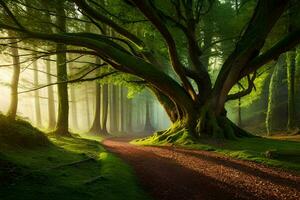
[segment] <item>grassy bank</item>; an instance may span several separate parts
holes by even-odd
[[[300,172],[300,143],[294,136],[292,139],[288,138],[278,138],[274,139],[270,138],[250,138],[234,140],[225,140],[217,142],[213,140],[207,140],[202,139],[200,142],[196,142],[190,138],[186,131],[175,135],[170,135],[163,138],[155,134],[147,138],[135,140],[130,143],[140,145],[151,145],[168,146],[172,145],[179,146],[185,148],[196,149],[201,150],[212,151],[216,152],[232,157],[240,159],[253,161],[258,163],[262,163],[269,166]]]
[[[91,140],[79,138],[62,138],[46,137],[40,132],[29,124],[22,121],[12,122],[1,116],[0,125],[0,200],[36,200],[40,199],[47,200],[67,200],[81,200],[85,199],[89,200],[98,199],[112,200],[127,199],[149,199],[139,186],[131,168],[113,155],[107,152],[98,142]],[[25,144],[21,141],[27,141]]]

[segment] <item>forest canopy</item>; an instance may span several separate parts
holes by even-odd
[[[57,55],[57,79],[58,91],[58,117],[56,127],[56,132],[63,135],[68,135],[68,84],[79,82],[98,80],[103,83],[115,82],[139,90],[145,87],[157,98],[174,125],[160,135],[165,135],[186,132],[193,138],[206,137],[224,138],[249,137],[252,136],[228,119],[226,104],[231,101],[240,99],[248,95],[254,90],[262,90],[264,82],[270,69],[288,51],[287,66],[290,66],[289,77],[294,75],[296,59],[296,48],[300,41],[299,4],[296,0],[170,0],[163,1],[153,0],[122,0],[114,1],[92,0],[1,0],[0,26],[2,33],[1,39],[7,43],[3,47],[11,47],[15,65],[22,63],[16,53],[17,48],[26,50],[33,60]],[[97,58],[91,66],[82,66],[74,75],[67,72],[67,54],[79,56],[89,55]],[[290,108],[289,129],[296,128],[294,114],[290,113],[296,108]],[[17,97],[18,77],[12,83],[12,96]],[[14,118],[16,114],[16,102],[7,113]],[[30,92],[42,88],[36,85]],[[291,101],[291,106],[296,103]]]

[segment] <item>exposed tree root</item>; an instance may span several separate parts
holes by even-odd
[[[206,139],[213,138],[219,140],[223,140],[227,139],[231,140],[235,140],[239,138],[252,137],[257,137],[242,129],[237,126],[226,117],[219,117],[218,119],[212,118],[199,119],[197,125],[195,129],[187,127],[183,121],[179,121],[174,123],[172,127],[166,130],[157,132],[150,136],[142,139],[138,139],[132,142],[132,143],[160,145],[167,144],[178,144],[185,145],[189,144],[198,143],[202,139]]]

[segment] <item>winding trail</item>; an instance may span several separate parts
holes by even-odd
[[[249,199],[258,200],[262,199],[275,200],[283,199],[290,200],[300,200],[300,175],[293,174],[286,172],[269,168],[262,165],[251,162],[238,160],[226,157],[216,153],[204,151],[192,150],[170,147],[148,147],[131,145],[127,142],[131,139],[121,138],[113,138],[102,141],[107,150],[116,154],[132,166],[143,188],[156,200],[216,200]]]

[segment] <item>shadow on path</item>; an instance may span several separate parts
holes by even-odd
[[[132,166],[141,184],[145,189],[149,193],[157,200],[207,200],[220,199],[224,200],[235,199],[268,199],[272,200],[281,199],[300,199],[300,177],[289,173],[278,171],[250,162],[237,160],[225,157],[212,152],[199,151],[169,147],[151,147],[135,146],[128,143],[131,138],[112,138],[102,141],[106,149],[116,154],[126,162]]]

